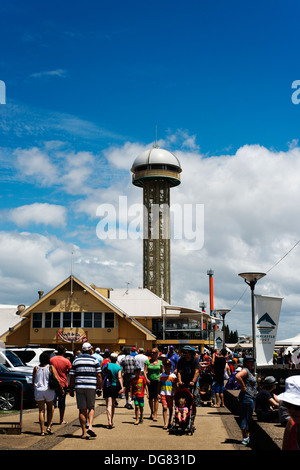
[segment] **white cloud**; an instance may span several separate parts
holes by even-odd
[[[67,74],[66,70],[62,69],[54,69],[56,70],[44,71],[43,71],[31,74],[30,77],[31,78],[35,78],[52,77],[56,77],[65,78]]]
[[[1,296],[3,303],[10,303],[14,304],[23,303],[29,304],[37,300],[37,291],[41,289],[49,290],[70,274],[71,258],[71,247],[54,237],[46,237],[39,234],[34,234],[23,232],[19,233],[15,232],[0,232],[0,255],[1,265],[0,270],[1,292]],[[59,257],[55,257],[55,253],[59,253]]]
[[[21,173],[27,180],[29,182],[37,183],[42,186],[48,186],[56,183],[58,178],[58,174],[56,166],[52,163],[50,158],[47,153],[43,151],[36,147],[28,149],[18,149],[14,152],[14,156],[16,156],[16,165]]]
[[[225,317],[231,329],[238,329],[239,333],[251,333],[250,294],[243,280],[237,276],[239,272],[255,270],[266,272],[300,239],[300,220],[297,203],[300,198],[298,179],[300,172],[300,150],[295,141],[286,152],[277,152],[258,145],[246,145],[238,149],[234,154],[208,157],[203,155],[197,150],[194,137],[189,141],[188,134],[181,133],[181,150],[174,150],[182,165],[181,185],[171,189],[171,204],[204,204],[204,244],[202,249],[191,251],[185,250],[185,240],[172,240],[171,276],[172,288],[172,303],[197,307],[202,300],[208,303],[208,282],[207,269],[214,269],[215,308],[235,308]],[[108,240],[104,243],[97,239],[96,232],[97,222],[96,211],[99,204],[114,204],[117,210],[120,196],[128,196],[128,205],[142,202],[142,190],[131,185],[130,168],[135,158],[147,147],[139,143],[127,143],[122,146],[111,146],[103,152],[109,163],[108,172],[111,176],[97,171],[102,164],[107,171],[107,164],[102,157],[88,152],[74,152],[50,145],[41,150],[36,148],[16,151],[20,171],[33,182],[58,187],[62,194],[73,194],[73,209],[76,216],[88,216],[90,222],[94,220],[95,228],[87,234],[82,234],[82,238],[91,242],[90,248],[76,250],[76,274],[87,282],[118,287],[130,282],[134,287],[142,284],[142,240]],[[257,284],[256,291],[260,294],[284,297],[278,335],[282,338],[292,336],[293,329],[298,330],[300,297],[298,287],[300,282],[299,261],[300,244]],[[56,258],[55,267],[59,273],[66,271],[63,264],[67,258],[68,245],[51,249]],[[39,267],[52,260],[50,255],[33,258]],[[171,134],[165,142],[160,142],[161,147],[170,148]],[[26,273],[28,284],[32,273],[28,269]],[[175,144],[179,143],[178,132],[175,137]],[[52,266],[47,265],[50,272],[54,272]],[[8,251],[13,258],[16,252]],[[10,267],[16,267],[13,260]]]
[[[8,218],[12,221],[18,226],[25,227],[31,224],[41,225],[50,225],[56,227],[64,227],[66,224],[66,219],[67,211],[65,207],[58,205],[51,204],[45,203],[33,203],[35,204],[21,206],[14,209],[8,211]]]
[[[300,221],[297,205],[300,195],[298,176],[300,172],[300,149],[293,144],[286,152],[277,152],[258,145],[246,145],[237,150],[236,154],[208,157],[204,156],[193,148],[195,140],[191,139],[190,144],[190,151],[179,150],[174,152],[179,159],[183,170],[181,176],[182,184],[176,188],[171,189],[171,204],[204,204],[204,247],[200,250],[186,252],[184,241],[172,240],[172,261],[171,265],[172,299],[174,303],[197,306],[202,299],[208,303],[208,283],[207,268],[215,270],[214,281],[215,308],[234,308],[227,318],[231,328],[243,332],[251,333],[250,302],[250,295],[244,282],[238,275],[239,272],[255,270],[266,272],[280,260],[300,238]],[[300,317],[298,307],[300,300],[298,289],[300,278],[298,267],[299,245],[282,262],[275,266],[257,286],[257,293],[267,295],[284,297],[279,334],[283,337],[291,336],[291,324],[297,329]],[[134,159],[146,147],[127,144],[123,147],[107,149],[106,155],[116,168],[129,169]],[[127,180],[128,176],[124,174],[124,182],[131,202],[142,202],[142,191],[137,188],[130,188]],[[113,185],[109,188],[108,201],[115,200],[117,186]],[[121,241],[111,241],[109,246],[120,246]],[[120,250],[120,258],[127,255]],[[173,137],[176,144],[179,133]],[[172,142],[172,135],[167,139]],[[187,137],[182,143],[189,141]]]

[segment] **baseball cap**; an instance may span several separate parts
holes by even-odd
[[[281,401],[283,401],[291,404],[296,406],[300,406],[300,375],[294,375],[296,376],[291,376],[286,379],[285,384],[285,392],[281,393],[276,397]]]
[[[249,355],[245,355],[244,358],[244,362],[255,362],[256,360],[255,358]]]
[[[92,349],[92,345],[90,343],[86,342],[84,344],[83,342],[82,349],[83,351],[87,351],[91,349]]]
[[[187,345],[183,347],[182,351],[193,352],[195,352],[195,349],[188,345]]]

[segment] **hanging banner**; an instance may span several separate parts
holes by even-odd
[[[223,348],[224,341],[223,336],[223,331],[221,330],[219,330],[216,332],[214,345],[215,349],[219,349],[219,350]]]
[[[273,355],[279,320],[280,312],[283,298],[255,295],[256,302],[255,315],[255,325],[256,347],[256,359],[257,365],[273,365]]]
[[[87,341],[86,333],[83,330],[75,332],[71,330],[64,329],[64,330],[57,331],[56,336],[56,342],[59,343],[63,342],[72,343],[82,343],[86,341]]]

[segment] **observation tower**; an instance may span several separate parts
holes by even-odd
[[[144,219],[143,236],[143,287],[147,288],[170,304],[171,299],[170,266],[170,188],[180,184],[180,174],[182,170],[179,160],[174,154],[155,145],[149,150],[145,151],[135,159],[131,169],[132,173],[132,181],[133,185],[143,188]]]

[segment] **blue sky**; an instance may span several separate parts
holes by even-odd
[[[208,296],[207,269],[215,269],[215,296],[220,308],[230,308],[242,294],[244,287],[236,274],[253,266],[265,271],[277,261],[297,242],[299,233],[297,205],[298,199],[297,174],[300,107],[292,103],[292,82],[300,78],[298,54],[299,34],[299,1],[186,1],[141,2],[101,1],[11,1],[0,5],[0,79],[6,83],[6,105],[0,105],[0,160],[1,164],[0,231],[2,238],[0,253],[0,303],[33,303],[37,290],[51,288],[70,273],[70,252],[74,250],[75,273],[85,281],[122,287],[129,281],[133,287],[141,284],[142,245],[102,242],[96,237],[96,209],[99,204],[108,203],[117,204],[119,195],[127,195],[131,203],[142,201],[141,191],[131,185],[130,167],[137,155],[154,143],[157,123],[159,145],[176,153],[183,166],[182,185],[172,191],[172,200],[205,204],[205,245],[195,256],[174,244],[172,287],[174,303],[187,303],[195,307]],[[293,336],[299,316],[297,248],[269,276],[261,293],[284,296],[279,337]],[[250,334],[249,299],[245,295],[231,314],[231,327]],[[193,282],[185,273],[184,264],[188,272],[193,271]]]

